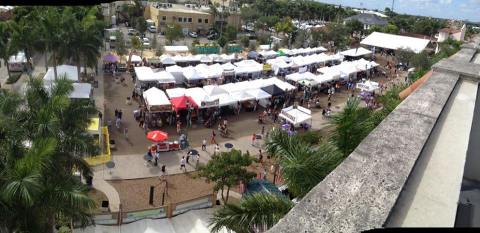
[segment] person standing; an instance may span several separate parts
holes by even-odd
[[[119,110],[118,111],[118,117],[121,121],[123,113],[121,109]]]
[[[128,129],[126,126],[124,129],[124,136],[127,141],[128,139]]]
[[[259,149],[259,163],[262,163],[263,161],[263,156],[262,151],[263,150]]]
[[[207,142],[206,139],[203,139],[202,144],[202,151],[206,151]]]
[[[181,128],[181,124],[180,120],[178,120],[176,126],[177,130],[177,134],[180,134]]]
[[[188,165],[189,163],[189,161],[191,154],[190,150],[188,153],[187,151],[186,162]]]
[[[186,163],[185,156],[182,156],[182,158],[180,162],[180,170],[184,169],[185,173],[186,171]]]
[[[117,129],[118,129],[119,131],[121,122],[120,118],[117,117],[115,123]]]
[[[252,146],[254,146],[256,138],[256,134],[254,133],[252,136]]]
[[[115,118],[118,118],[118,110],[116,108],[114,112]]]
[[[214,156],[215,156],[220,152],[220,148],[218,144],[216,144],[214,148]]]
[[[265,126],[262,126],[261,134],[264,135],[265,131]]]

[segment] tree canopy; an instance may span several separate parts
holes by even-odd
[[[165,36],[165,37],[170,43],[170,44],[177,40],[184,38],[184,36],[181,25],[176,24],[172,24],[174,25],[168,25],[166,29]]]

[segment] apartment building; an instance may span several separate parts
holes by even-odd
[[[212,16],[209,12],[209,8],[204,6],[200,7],[195,4],[185,4],[185,5],[166,3],[158,3],[156,4],[148,5],[145,9],[145,18],[153,20],[157,26],[159,32],[165,32],[167,25],[176,24],[180,25],[185,33],[192,31],[200,33],[206,33],[209,29],[213,27],[214,20]]]

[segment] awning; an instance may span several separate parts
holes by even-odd
[[[183,109],[187,109],[187,102],[189,106],[193,108],[198,108],[198,106],[194,100],[190,97],[186,96],[183,96],[179,97],[171,98],[170,101],[174,110],[177,111]]]
[[[273,96],[277,96],[285,94],[285,91],[284,91],[276,85],[274,84],[264,87],[261,88],[261,89],[266,92]]]

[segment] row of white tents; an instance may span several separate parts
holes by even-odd
[[[336,61],[343,61],[344,57],[340,54],[328,55],[324,53],[316,54],[304,56],[301,55],[293,57],[287,57],[283,56],[272,59],[267,60],[266,63],[271,65],[273,70],[275,74],[278,74],[280,70],[284,69],[300,67],[316,64],[321,64],[325,65],[327,62]]]
[[[174,65],[178,63],[187,63],[191,62],[191,63],[195,62],[206,63],[222,63],[231,62],[235,60],[242,59],[236,54],[220,54],[222,55],[215,54],[203,55],[205,54],[195,55],[177,55],[173,56],[167,55],[163,54],[165,55],[160,56],[160,62],[164,65]]]
[[[199,108],[203,108],[215,106],[219,107],[238,104],[236,103],[240,102],[254,100],[264,100],[273,96],[261,88],[274,85],[284,91],[289,91],[295,89],[295,86],[280,80],[277,78],[270,78],[268,79],[259,79],[235,83],[231,83],[223,85],[207,85],[202,88],[198,87],[190,88],[176,88],[168,89],[164,92],[156,87],[153,87],[148,90],[144,91],[143,96],[147,104],[151,106],[156,105],[169,105],[170,103],[169,99],[178,97],[187,96],[191,98]]]

